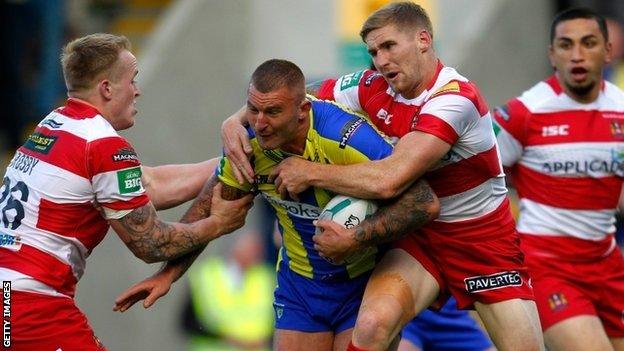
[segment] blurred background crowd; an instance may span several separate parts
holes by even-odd
[[[0,0],[0,61],[0,164],[4,167],[36,123],[66,98],[59,60],[61,48],[69,40],[88,33],[109,32],[128,36],[139,61],[138,83],[144,95],[138,100],[138,127],[126,133],[146,164],[197,162],[220,154],[220,122],[243,104],[249,75],[254,66],[269,58],[286,58],[298,64],[310,80],[339,75],[370,66],[368,55],[358,36],[359,27],[368,15],[389,0],[39,0]],[[244,229],[212,244],[184,281],[177,283],[172,292],[148,311],[136,308],[121,315],[112,313],[113,298],[124,289],[156,269],[137,261],[112,234],[90,259],[90,270],[100,270],[86,275],[79,287],[78,304],[85,311],[98,335],[111,350],[158,350],[259,349],[268,348],[271,334],[273,274],[279,237],[270,213],[262,203],[256,203],[253,217]],[[608,0],[424,0],[418,1],[433,17],[436,49],[446,64],[457,68],[481,87],[491,107],[501,104],[552,71],[547,59],[549,21],[556,12],[571,6],[587,6],[609,17],[609,32],[614,58],[606,73],[606,78],[624,89],[624,1]],[[176,209],[165,214],[172,219],[178,219],[182,210]]]

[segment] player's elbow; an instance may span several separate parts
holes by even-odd
[[[382,199],[389,199],[394,198],[398,196],[405,190],[405,186],[399,182],[391,177],[381,177],[378,182],[374,182],[373,190],[375,198]]]
[[[432,201],[426,203],[425,206],[425,212],[427,213],[427,217],[428,221],[426,222],[429,222],[439,217],[441,209],[441,205],[439,200],[437,196],[434,195]]]

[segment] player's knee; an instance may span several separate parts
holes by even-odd
[[[354,333],[354,339],[358,344],[371,349],[385,349],[389,345],[396,333],[400,317],[387,310],[377,311],[367,310],[369,311],[362,311],[358,317]]]

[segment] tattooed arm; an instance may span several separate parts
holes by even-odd
[[[181,277],[203,250],[208,242],[199,244],[192,251],[171,260],[152,276],[130,287],[117,297],[113,310],[124,312],[137,302],[143,300],[143,307],[148,308],[157,300],[168,292],[172,284]],[[180,224],[200,221],[204,218],[209,218],[223,216],[237,216],[232,210],[220,205],[220,202],[247,201],[246,209],[250,208],[252,196],[238,189],[224,185],[214,176],[207,181],[202,190],[182,219]],[[221,192],[217,191],[222,188]]]
[[[418,180],[411,185],[406,191],[396,198],[381,202],[379,210],[369,218],[365,220],[357,227],[350,229],[346,229],[332,221],[318,221],[317,226],[322,229],[322,233],[313,237],[315,247],[323,257],[329,258],[334,262],[340,262],[351,254],[363,248],[393,241],[402,237],[408,233],[421,227],[438,216],[440,209],[439,201],[426,181]]]
[[[210,206],[213,196],[212,191],[213,183],[219,181],[213,176],[207,183],[202,193],[198,196],[193,204],[181,219],[181,223],[189,223],[210,216]],[[162,271],[171,274],[172,281],[176,281],[184,274],[199,255],[205,248],[207,244],[204,244],[194,251],[168,262],[163,266]],[[223,185],[221,196],[224,200],[236,200],[248,195],[248,193],[236,188],[225,185]]]
[[[240,196],[234,201],[225,201],[221,196],[222,185],[213,177],[208,182],[189,210],[191,219],[197,219],[192,223],[175,223],[162,221],[157,216],[154,206],[150,203],[134,210],[122,218],[110,221],[111,225],[123,241],[136,256],[149,263],[174,259],[193,251],[204,246],[211,241],[242,226],[252,200],[252,196]],[[226,194],[232,191],[224,190]]]

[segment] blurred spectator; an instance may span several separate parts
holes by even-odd
[[[192,267],[189,276],[191,302],[185,312],[185,329],[192,335],[188,351],[227,350],[269,350],[273,328],[273,311],[272,304],[275,281],[275,271],[273,267],[265,263],[264,256],[265,250],[262,239],[258,233],[251,231],[237,236],[228,258],[224,259],[212,257]]]
[[[64,18],[64,0],[0,0],[0,34],[1,38],[0,65],[2,72],[0,76],[0,114],[2,118],[2,130],[6,139],[5,146],[13,150],[21,144],[24,131],[32,129],[30,124],[37,123],[41,115],[46,115],[64,96],[65,89],[58,60],[64,39],[65,16]]]
[[[604,75],[606,80],[608,80],[617,85],[619,88],[624,89],[624,29],[621,22],[612,18],[607,19],[607,24],[609,36],[609,40],[612,45],[612,61],[605,69]]]

